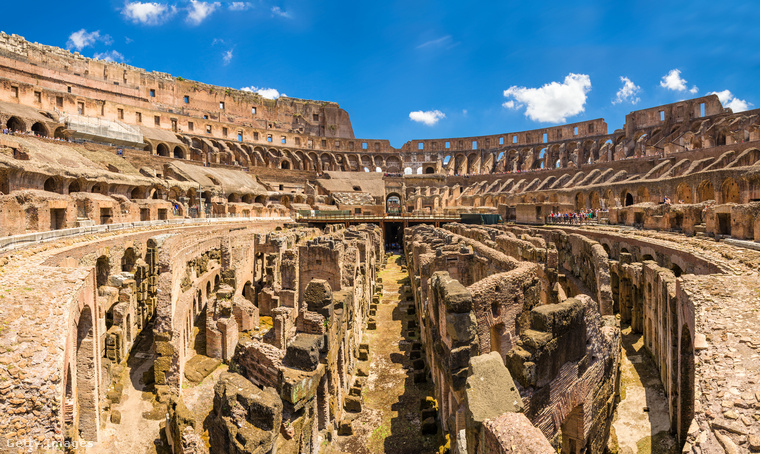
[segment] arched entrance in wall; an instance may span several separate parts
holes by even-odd
[[[108,257],[104,255],[98,258],[96,262],[96,284],[97,288],[98,288],[106,284],[108,279],[110,268]]]
[[[266,205],[266,196],[262,195],[256,196],[255,203]]]
[[[575,201],[575,208],[577,212],[586,208],[586,203],[584,194],[580,192],[576,194]]]
[[[96,368],[95,356],[96,352],[93,319],[90,307],[86,306],[81,312],[77,326],[76,357],[76,399],[78,419],[79,436],[85,440],[96,441],[98,432],[97,409],[98,402],[97,389],[97,376],[99,372]]]
[[[39,122],[33,123],[32,128],[31,128],[35,135],[43,137],[48,137],[49,133],[47,127],[43,124]]]
[[[435,168],[431,166],[429,166],[425,168],[425,174],[434,174],[435,172]]]
[[[401,207],[401,199],[399,194],[395,193],[392,193],[387,196],[386,201],[386,213],[390,215],[400,215],[402,210]]]
[[[290,162],[286,160],[283,160],[281,163],[281,169],[285,170],[289,170],[291,167]]]
[[[179,146],[175,146],[173,152],[173,157],[177,159],[185,159],[185,154],[183,149]]]
[[[65,140],[66,138],[64,133],[65,129],[62,125],[61,127],[56,128],[54,132],[54,138],[58,139]]]
[[[691,188],[686,182],[679,184],[676,190],[676,200],[680,203],[685,203],[689,204],[692,203],[692,192]]]
[[[697,190],[697,202],[699,203],[704,202],[708,200],[715,200],[715,194],[714,187],[711,181],[706,180],[701,182]]]
[[[131,272],[134,268],[137,258],[134,248],[130,247],[125,250],[121,260],[121,264],[122,272]]]
[[[625,194],[623,198],[624,200],[624,206],[629,206],[634,204],[634,200],[632,194],[628,193],[630,192],[625,192]]]
[[[26,126],[24,122],[17,117],[13,116],[8,119],[6,123],[6,127],[12,131],[26,132]]]
[[[721,203],[740,203],[739,189],[738,185],[733,178],[728,177],[722,184],[721,187]]]
[[[165,157],[169,157],[170,154],[169,149],[167,145],[163,143],[159,143],[156,149],[157,155]]]
[[[53,177],[49,177],[44,183],[43,187],[44,191],[53,192],[58,192],[58,185],[56,181]]]
[[[78,192],[82,191],[79,183],[77,180],[73,180],[69,185],[68,192],[69,194]]]
[[[590,208],[595,210],[600,209],[601,209],[601,202],[600,197],[598,192],[594,191],[593,191],[589,194],[589,198]]]

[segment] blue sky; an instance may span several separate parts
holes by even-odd
[[[611,131],[623,126],[625,115],[631,111],[716,92],[736,110],[760,107],[756,84],[760,77],[760,9],[755,2],[745,1],[550,1],[536,2],[514,1],[457,2],[416,0],[375,2],[353,1],[292,1],[210,2],[170,1],[144,2],[105,0],[85,2],[36,1],[32,7],[22,2],[5,2],[0,23],[2,31],[22,35],[28,40],[68,48],[86,55],[108,58],[194,80],[235,88],[268,89],[264,94],[335,101],[350,113],[356,137],[388,139],[399,148],[406,140],[504,133],[604,117]]]

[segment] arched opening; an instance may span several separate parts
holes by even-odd
[[[411,168],[412,167],[408,167],[404,168],[404,174],[407,175],[411,175],[413,172]]]
[[[100,256],[96,262],[96,284],[98,288],[106,284],[108,280],[110,266],[108,258],[105,256]]]
[[[586,208],[586,206],[585,197],[583,193],[577,193],[575,199],[575,207],[576,211],[580,211]]]
[[[17,117],[13,116],[7,120],[6,126],[9,130],[17,132],[26,132],[26,127],[24,122]]]
[[[82,191],[79,183],[76,179],[69,184],[68,193],[73,193]]]
[[[634,200],[632,194],[631,194],[628,192],[626,192],[625,199],[625,206],[629,206],[634,204]]]
[[[266,196],[262,195],[256,196],[255,203],[261,204],[264,205],[266,204]]]
[[[688,204],[692,203],[692,191],[690,186],[686,183],[680,183],[677,188],[676,200],[680,203],[684,203]]]
[[[159,143],[156,149],[157,154],[160,156],[169,157],[169,149],[167,145],[163,143]]]
[[[671,269],[671,270],[675,276],[676,277],[680,277],[683,273],[682,269],[676,264],[672,264]]]
[[[244,195],[243,195],[242,199],[241,199],[243,203],[249,204],[253,203],[253,196],[250,194],[246,194]]]
[[[137,258],[134,248],[131,247],[126,249],[123,256],[122,255],[121,266],[122,272],[131,272],[134,268]]]
[[[434,174],[435,172],[435,171],[434,167],[430,166],[427,166],[425,170],[425,174]]]
[[[697,190],[697,202],[699,203],[704,202],[710,200],[715,200],[715,195],[713,183],[707,180],[700,183]]]
[[[399,195],[395,193],[388,194],[386,201],[386,213],[390,215],[401,215],[401,199]]]
[[[54,138],[56,139],[65,140],[66,138],[64,133],[65,129],[62,125],[61,127],[56,128],[54,132]]]
[[[177,159],[185,159],[185,153],[183,149],[179,146],[175,146],[173,152],[173,157]]]
[[[35,135],[42,137],[48,137],[49,134],[46,126],[39,122],[37,122],[32,125],[32,128],[31,128]]]
[[[97,374],[95,357],[96,351],[94,339],[94,327],[92,314],[90,309],[87,305],[81,312],[77,326],[76,365],[76,390],[78,411],[74,412],[79,415],[78,422],[79,435],[83,440],[96,441],[98,432],[97,409]]]
[[[285,170],[289,170],[291,167],[290,162],[286,160],[283,160],[281,163],[281,169]]]
[[[49,177],[44,183],[44,191],[53,192],[57,192],[57,183],[53,177]]]
[[[131,191],[130,195],[130,199],[142,199],[143,197],[143,192],[141,188],[137,187]]]
[[[721,186],[722,203],[740,203],[739,189],[738,185],[733,178],[727,178]]]
[[[100,183],[96,183],[91,189],[91,193],[106,194],[107,192],[106,187],[107,189],[107,185]]]

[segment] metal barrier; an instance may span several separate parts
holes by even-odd
[[[89,226],[17,235],[0,238],[0,251],[8,251],[29,245],[85,235],[140,228],[160,226],[187,225],[197,225],[219,223],[265,221],[280,221],[293,222],[292,217],[250,217],[246,218],[228,217],[219,218],[178,219],[164,220],[144,221],[125,223]]]

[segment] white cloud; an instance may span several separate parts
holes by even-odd
[[[109,35],[101,35],[99,31],[87,32],[86,29],[82,29],[71,34],[67,42],[67,48],[70,49],[74,48],[80,52],[83,48],[91,46],[100,41],[108,45],[112,43],[112,40]]]
[[[271,11],[273,16],[277,16],[285,18],[291,18],[291,14],[283,10],[278,6],[272,6]]]
[[[681,77],[681,71],[677,69],[672,69],[669,73],[662,77],[660,84],[663,88],[674,91],[687,91],[687,81]],[[697,86],[694,86],[688,91],[693,94],[698,92]]]
[[[432,126],[436,124],[439,120],[445,118],[446,116],[444,113],[438,110],[434,110],[430,111],[414,111],[409,113],[409,118],[413,121],[426,124],[424,125]]]
[[[232,2],[228,7],[229,10],[236,11],[243,11],[248,9],[252,7],[252,3],[246,2]]]
[[[422,43],[415,48],[420,49],[427,47],[432,47],[441,45],[449,43],[452,39],[451,35],[447,35],[442,37]]]
[[[102,53],[98,53],[94,54],[93,58],[110,62],[123,62],[125,59],[122,54],[115,50],[110,50],[112,51],[107,51]]]
[[[261,88],[253,86],[248,87],[244,87],[240,89],[243,91],[254,92],[267,99],[276,99],[280,97],[287,97],[286,93],[279,93],[278,89],[270,88]]]
[[[218,8],[222,4],[219,2],[206,2],[191,0],[188,10],[187,22],[188,22],[194,25],[198,25],[202,22]]]
[[[232,61],[233,57],[233,49],[230,49],[223,53],[223,61],[225,65],[229,64]]]
[[[513,86],[504,91],[504,96],[514,98],[503,103],[504,108],[517,109],[526,106],[525,115],[534,121],[545,122],[565,122],[568,117],[576,115],[584,111],[584,107],[587,99],[587,93],[592,89],[589,75],[569,73],[562,83],[552,82],[539,88],[530,88]]]
[[[735,97],[731,91],[727,90],[724,90],[720,92],[712,92],[708,94],[714,94],[718,96],[721,103],[724,107],[731,108],[734,113],[739,112],[746,111],[752,104],[747,102],[746,100],[742,100]]]
[[[176,12],[176,7],[154,2],[126,2],[122,14],[133,22],[145,25],[157,25],[163,23]]]
[[[612,102],[612,104],[618,104],[624,102],[630,102],[631,104],[635,104],[639,102],[641,98],[637,97],[641,90],[640,86],[635,85],[629,78],[622,76],[621,75],[620,79],[623,85],[616,94],[616,98]]]

